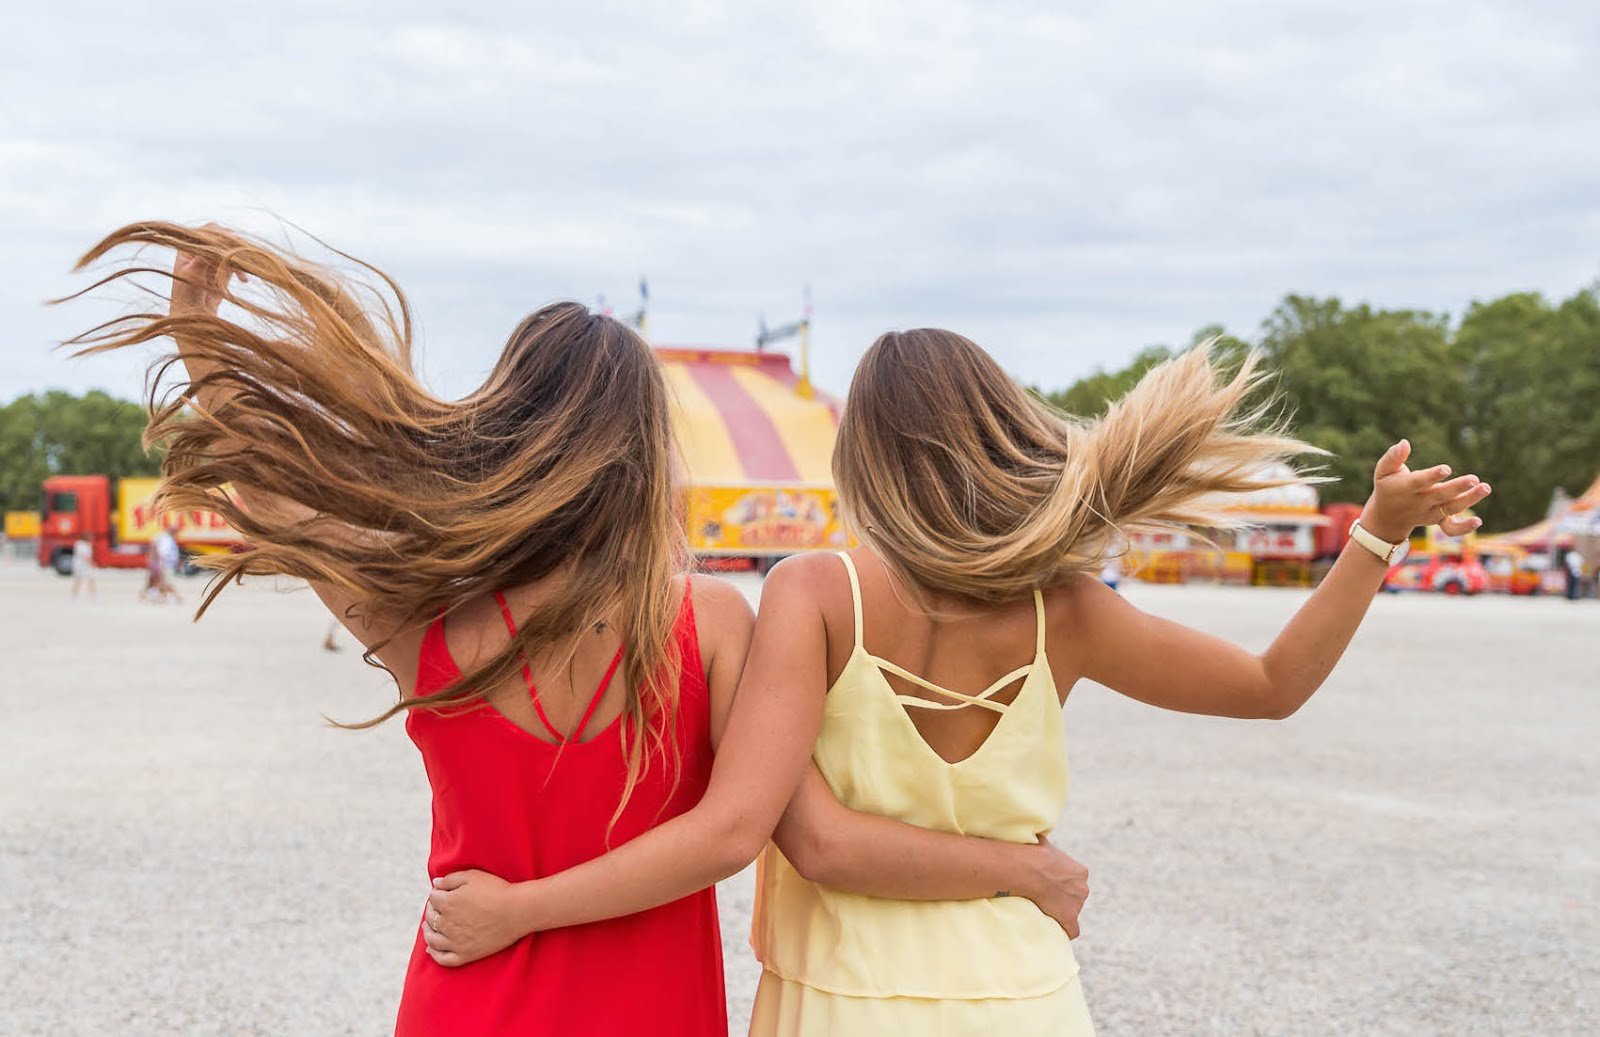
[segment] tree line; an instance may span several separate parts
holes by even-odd
[[[0,510],[37,510],[42,480],[51,474],[153,475],[159,473],[160,455],[146,453],[140,441],[147,418],[144,406],[94,390],[80,395],[55,390],[20,396],[0,408]]]
[[[1471,306],[1458,323],[1437,313],[1343,305],[1339,299],[1289,295],[1263,323],[1255,345],[1273,373],[1279,402],[1300,437],[1330,452],[1325,473],[1337,481],[1319,487],[1324,501],[1362,501],[1369,489],[1372,462],[1395,439],[1406,435],[1420,464],[1446,460],[1459,471],[1477,472],[1496,489],[1482,515],[1490,532],[1519,528],[1544,518],[1554,490],[1581,493],[1600,471],[1600,296],[1593,286],[1555,303],[1536,293],[1519,293]],[[1134,385],[1148,369],[1175,353],[1166,346],[1146,348],[1121,370],[1096,373],[1044,397],[1069,413],[1091,418]],[[1247,345],[1214,325],[1196,332],[1194,343],[1217,336],[1223,355],[1241,356]]]
[[[1420,462],[1445,459],[1462,471],[1476,471],[1496,487],[1484,519],[1489,530],[1518,528],[1543,518],[1554,489],[1581,492],[1600,470],[1600,294],[1591,287],[1555,303],[1536,293],[1519,293],[1471,306],[1458,323],[1443,314],[1345,305],[1335,298],[1288,295],[1263,323],[1255,344],[1276,376],[1274,387],[1299,436],[1330,452],[1325,473],[1337,480],[1320,487],[1325,501],[1360,501],[1369,488],[1371,463],[1395,437],[1407,435]],[[142,406],[94,390],[81,396],[53,391],[22,396],[0,408],[0,508],[36,508],[40,483],[48,474],[156,475],[160,457],[146,453],[140,443],[145,417]],[[1168,346],[1145,348],[1122,370],[1097,372],[1044,397],[1069,413],[1092,418],[1132,387],[1149,368],[1175,354]],[[1196,332],[1194,343],[1216,336],[1224,355],[1242,356],[1247,343],[1214,325]]]

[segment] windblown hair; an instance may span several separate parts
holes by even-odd
[[[1209,343],[1152,369],[1130,393],[1092,423],[1063,416],[1015,383],[984,350],[962,336],[935,328],[881,335],[856,370],[841,420],[833,463],[843,511],[854,531],[916,592],[938,592],[977,602],[1001,602],[1051,584],[1069,574],[1095,571],[1129,533],[1197,527],[1226,528],[1240,524],[1226,511],[1227,495],[1303,481],[1269,465],[1315,451],[1268,421],[1262,374],[1253,353],[1226,376],[1214,361]]]
[[[671,485],[672,434],[666,385],[654,353],[631,328],[572,302],[547,305],[519,323],[482,387],[458,402],[442,401],[422,386],[413,369],[411,313],[396,283],[375,268],[354,260],[380,283],[345,277],[280,248],[226,229],[148,222],[118,229],[83,255],[79,271],[123,247],[170,247],[247,276],[252,285],[222,297],[245,316],[241,322],[197,312],[140,312],[109,321],[67,342],[82,356],[172,338],[195,375],[168,396],[158,388],[181,357],[169,352],[152,367],[147,441],[166,444],[160,507],[216,511],[241,533],[247,548],[205,562],[217,571],[199,609],[201,615],[224,587],[248,575],[283,575],[331,585],[354,596],[353,614],[411,630],[494,590],[544,580],[545,593],[505,650],[437,693],[421,699],[404,687],[396,704],[358,727],[372,726],[405,710],[480,706],[483,692],[520,672],[521,660],[576,645],[579,633],[610,623],[624,641],[629,739],[625,803],[643,771],[646,753],[669,751],[676,717],[679,661],[672,633],[680,604],[672,582],[687,558]],[[138,265],[138,253],[77,295],[141,274],[178,279],[168,269]]]

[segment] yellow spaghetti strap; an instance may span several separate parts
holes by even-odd
[[[864,647],[864,621],[860,586],[857,571],[849,554],[841,551],[836,554],[843,562],[849,578],[852,597],[855,647],[859,648]]]
[[[1033,593],[1036,609],[1036,623],[1037,627],[1036,642],[1036,658],[1041,658],[1045,655],[1046,647],[1046,620],[1043,596],[1041,590],[1035,589]]]

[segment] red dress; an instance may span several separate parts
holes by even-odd
[[[534,934],[489,957],[457,969],[438,965],[426,953],[419,925],[395,1027],[397,1035],[717,1035],[728,1032],[715,890],[707,888],[677,901],[629,916]],[[433,832],[428,867],[430,877],[477,868],[514,882],[548,875],[599,856],[608,850],[607,829],[627,776],[619,719],[589,742],[576,741],[593,711],[593,702],[571,741],[555,745],[535,738],[488,706],[455,713],[412,710],[406,727],[424,760],[433,795]],[[676,739],[682,769],[675,789],[667,763],[653,756],[610,836],[613,847],[694,806],[706,789],[712,765],[708,691],[687,589],[676,629],[683,667]],[[437,692],[461,673],[447,651],[442,620],[424,634],[417,693]]]

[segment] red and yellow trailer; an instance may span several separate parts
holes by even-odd
[[[154,500],[160,479],[152,477],[125,477],[117,480],[103,475],[60,475],[47,477],[43,483],[37,558],[40,565],[53,567],[64,576],[72,573],[72,546],[81,537],[90,540],[95,566],[105,568],[137,568],[145,565],[145,549],[162,529],[172,533],[184,555],[228,552],[241,546],[239,534],[218,515],[204,511],[156,511]]]

